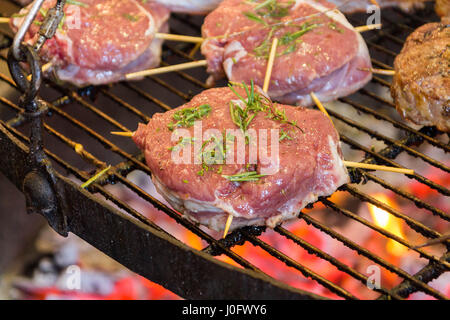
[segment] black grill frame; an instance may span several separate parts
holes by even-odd
[[[49,101],[50,112],[70,123],[123,159],[86,191],[58,172],[58,186],[65,191],[68,205],[64,213],[68,223],[68,229],[132,270],[163,286],[185,298],[236,298],[240,299],[265,298],[320,299],[321,297],[289,286],[265,274],[250,262],[230,250],[248,241],[343,298],[356,299],[354,295],[261,240],[259,236],[265,231],[265,227],[247,227],[232,232],[224,239],[216,240],[196,225],[155,199],[126,178],[129,173],[137,169],[150,174],[142,154],[134,155],[118,146],[119,140],[103,135],[64,110],[70,104],[76,103],[116,129],[124,131],[131,129],[98,108],[92,98],[101,95],[127,110],[142,121],[151,119],[146,112],[128,103],[125,98],[113,92],[114,86],[120,86],[147,100],[160,112],[172,107],[139,87],[137,83],[125,83],[109,86],[68,89],[46,79],[45,86],[58,94],[58,98]],[[320,202],[337,213],[359,222],[388,238],[396,240],[428,260],[428,265],[412,277],[405,271],[367,250],[306,213],[300,212],[298,217],[363,256],[405,280],[397,287],[376,289],[380,294],[379,299],[401,299],[416,291],[421,291],[439,299],[447,299],[444,294],[426,284],[450,269],[449,245],[447,241],[447,253],[439,258],[429,255],[426,250],[414,248],[415,244],[400,238],[324,197]],[[437,138],[441,133],[433,127],[424,127],[419,130],[353,100],[352,96],[338,99],[360,112],[386,122],[405,133],[404,138],[397,140],[379,133],[332,110],[327,110],[332,117],[386,144],[386,148],[376,152],[341,133],[341,142],[367,154],[362,162],[401,167],[395,160],[401,153],[406,153],[446,172],[450,172],[446,165],[418,151],[416,147],[427,143],[446,152],[450,151],[450,146]],[[29,168],[26,160],[29,140],[22,129],[27,127],[27,120],[20,114],[23,110],[11,99],[0,97],[0,104],[18,114],[6,121],[0,119],[0,163],[2,172],[21,190],[24,176]],[[106,190],[104,186],[119,182],[209,244],[201,252],[185,245]],[[411,15],[396,9],[385,10],[382,16],[384,28],[380,31],[372,32],[366,39],[372,54],[376,53],[372,61],[376,68],[393,68],[387,62],[377,57],[380,53],[392,60],[397,53],[380,44],[388,39],[401,45],[405,40],[396,36],[396,32],[411,32],[414,28],[427,21],[432,9],[430,5],[425,10]],[[352,183],[372,181],[423,208],[442,220],[450,221],[449,214],[398,188],[374,174],[361,169],[350,170]],[[439,238],[441,234],[416,220],[360,191],[354,185],[345,185],[339,189],[350,194],[354,197],[383,209],[406,222],[413,230],[429,239]],[[355,279],[365,284],[369,278],[290,232],[281,225],[273,230],[298,244],[310,253],[328,261],[338,269],[349,274]],[[163,66],[173,60],[191,61],[195,59],[189,55],[192,45],[166,43]],[[84,182],[92,175],[65,161],[63,156],[46,149],[46,153],[55,165]],[[162,77],[152,77],[150,81],[168,90],[179,99],[187,101],[193,96],[193,92],[185,92]],[[80,145],[76,138],[65,135],[46,123],[44,127],[47,133],[72,149]],[[450,195],[449,188],[416,173],[408,177],[437,191],[444,197]],[[95,156],[87,150],[81,150],[78,155],[89,165],[98,169],[106,167],[108,159]],[[174,15],[177,24],[198,32],[200,19],[181,15]],[[200,90],[206,89],[207,85],[189,72],[176,72],[176,76]],[[393,104],[365,88],[358,93],[390,108],[396,108]],[[242,269],[220,262],[213,257],[224,253],[244,268]],[[0,82],[16,88],[10,76],[0,73]],[[374,76],[373,82],[389,88],[387,78]],[[127,215],[92,194],[99,194],[129,214]],[[349,20],[355,25],[362,25],[362,15],[352,15]],[[388,20],[393,15],[402,17],[402,23]],[[2,34],[10,38],[11,34],[3,29]],[[6,16],[12,12],[0,12]],[[180,33],[173,27],[174,33]]]

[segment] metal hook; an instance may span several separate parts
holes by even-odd
[[[45,0],[35,0],[30,10],[16,34],[14,38],[12,49],[13,55],[16,60],[21,60],[21,54],[20,47],[24,39],[26,33],[33,22],[42,5],[44,1]]]
[[[53,37],[64,14],[63,9],[66,0],[59,0],[54,8],[49,10],[39,31],[39,37],[34,46],[22,42],[27,31],[37,14],[44,0],[35,1],[20,28],[8,53],[8,65],[12,76],[19,89],[24,94],[20,97],[19,104],[24,110],[23,116],[31,123],[30,144],[27,160],[28,171],[23,182],[23,190],[26,197],[28,213],[39,213],[45,216],[52,227],[62,235],[67,236],[68,230],[66,218],[61,208],[65,206],[65,199],[63,191],[56,191],[57,180],[50,162],[44,152],[42,134],[43,123],[42,116],[47,110],[47,104],[37,97],[42,81],[42,73],[39,52],[46,40]],[[31,72],[32,78],[28,79],[22,68],[23,63],[27,64]]]
[[[41,70],[40,59],[36,51],[28,44],[21,44],[19,47],[19,59],[16,58],[14,54],[14,48],[11,48],[8,53],[8,65],[12,76],[19,89],[24,95],[22,99],[23,105],[28,112],[36,111],[35,108],[31,107],[33,101],[36,97],[42,81],[41,76]],[[23,71],[21,64],[23,62],[27,63],[30,69],[32,76],[30,82],[27,78],[27,76]]]

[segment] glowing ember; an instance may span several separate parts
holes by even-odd
[[[371,204],[368,204],[368,207],[373,220],[376,225],[390,232],[400,238],[405,239],[402,226],[402,220],[394,216],[388,212]],[[386,247],[387,251],[391,254],[398,257],[402,256],[403,254],[407,252],[408,248],[394,240],[390,239],[387,242]],[[393,208],[396,208],[396,204],[394,200],[390,198],[385,194],[381,193],[372,195],[375,199]]]

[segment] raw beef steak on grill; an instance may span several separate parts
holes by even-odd
[[[242,85],[230,88],[216,88],[207,90],[196,96],[187,104],[164,113],[155,114],[147,125],[140,124],[133,138],[138,147],[142,149],[147,163],[152,172],[152,179],[157,189],[174,208],[193,220],[217,230],[223,229],[229,214],[233,215],[231,229],[248,225],[265,225],[272,227],[285,220],[293,218],[308,204],[316,201],[318,197],[330,195],[340,186],[350,181],[343,162],[338,133],[328,118],[322,113],[315,110],[272,103],[258,87],[244,89]]]
[[[67,81],[79,86],[90,84],[102,84],[122,80],[125,74],[157,66],[160,62],[161,47],[162,41],[154,38],[155,32],[167,32],[168,9],[158,4],[152,3],[143,4],[137,0],[81,0],[76,2],[67,3],[64,8],[65,16],[54,37],[46,42],[41,52],[42,58],[45,62],[51,61],[55,75],[60,80]],[[55,6],[56,0],[45,1],[41,10],[25,37],[25,41],[31,44],[35,42],[40,25],[48,9]],[[17,30],[29,8],[22,9],[11,21],[13,30]]]
[[[202,30],[205,40],[202,46],[202,52],[208,60],[208,71],[211,75],[211,79],[219,79],[226,75],[230,81],[250,83],[251,79],[258,85],[262,86],[267,66],[269,52],[274,36],[279,39],[268,95],[273,99],[283,103],[307,106],[313,104],[309,93],[314,91],[321,101],[329,101],[353,93],[371,80],[371,72],[360,70],[371,68],[371,63],[367,47],[361,36],[338,10],[333,10],[335,6],[325,1],[299,1],[279,0],[269,6],[266,1],[224,0],[220,6],[206,17]]]

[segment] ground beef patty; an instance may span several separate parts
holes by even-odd
[[[444,19],[439,23],[430,23],[422,26],[416,30],[408,37],[400,54],[396,57],[394,65],[395,69],[395,74],[391,88],[391,93],[396,105],[397,109],[404,118],[421,125],[434,125],[440,130],[450,132],[450,19]]]

